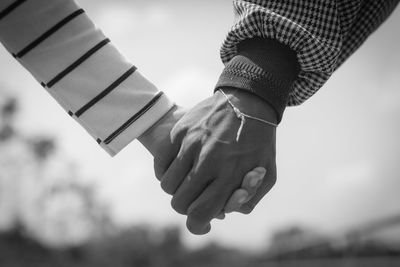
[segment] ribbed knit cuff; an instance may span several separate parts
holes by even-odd
[[[259,38],[245,40],[238,45],[238,53],[225,67],[216,86],[215,91],[225,87],[247,90],[262,98],[275,110],[278,122],[280,122],[287,104],[292,85],[299,72],[299,65],[294,51],[275,40]]]

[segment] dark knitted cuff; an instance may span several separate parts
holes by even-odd
[[[228,63],[223,71],[217,84],[215,90],[228,87],[246,90],[251,92],[265,100],[275,111],[277,116],[277,121],[280,122],[287,104],[292,85],[298,74],[299,68],[297,61],[296,54],[286,46],[274,40],[268,39],[256,38],[243,41],[238,47],[238,54]]]

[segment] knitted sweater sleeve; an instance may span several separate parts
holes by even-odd
[[[216,89],[228,86],[251,91],[262,98],[274,108],[280,121],[286,106],[298,105],[304,102],[320,89],[333,73],[367,38],[391,13],[400,0],[355,0],[309,1],[291,0],[287,1],[269,0],[234,0],[235,22],[228,34],[221,48],[221,57],[225,68],[217,85]]]

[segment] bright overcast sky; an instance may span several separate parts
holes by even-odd
[[[223,243],[257,248],[266,243],[269,235],[275,230],[293,224],[299,223],[332,232],[341,231],[365,222],[400,212],[400,167],[398,163],[400,156],[400,53],[399,42],[400,9],[397,10],[391,17],[345,65],[337,71],[325,87],[302,106],[288,109],[278,130],[277,158],[278,166],[278,184],[251,215],[229,215],[224,222],[215,222],[211,233],[204,237],[196,237],[186,233],[185,237],[192,245],[213,239]],[[123,53],[139,68],[144,75],[179,104],[190,106],[210,95],[223,66],[219,59],[219,47],[233,20],[231,0],[205,1],[167,1],[79,0],[83,7]],[[123,223],[139,223],[146,222],[156,225],[177,224],[184,227],[186,219],[172,210],[169,203],[170,199],[160,188],[152,170],[152,158],[136,141],[115,158],[110,158],[77,123],[72,120],[29,74],[12,59],[4,49],[0,47],[0,82],[15,90],[21,101],[22,111],[19,124],[27,132],[40,133],[44,132],[56,136],[62,150],[77,161],[85,175],[97,183],[102,194],[112,203],[117,221]]]

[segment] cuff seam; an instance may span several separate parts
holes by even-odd
[[[256,66],[252,66],[242,62],[233,62],[232,64],[228,64],[224,70],[222,75],[227,74],[243,78],[248,79],[265,86],[272,86],[276,88],[281,89],[290,87],[291,83],[285,82],[281,79],[277,78],[276,76],[269,72],[264,71],[262,68]]]
[[[291,89],[292,83],[288,81],[286,82],[273,74],[262,69],[262,68],[239,61],[232,60],[223,71],[215,88],[216,91],[221,88],[232,87],[248,91],[256,95],[261,98],[274,109],[276,114],[278,123],[281,121],[284,111],[287,105],[288,96]]]

